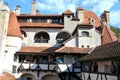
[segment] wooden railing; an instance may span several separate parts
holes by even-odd
[[[120,80],[120,75],[118,74],[110,73],[96,72],[81,72],[82,78],[82,80]]]
[[[21,71],[25,70],[28,71],[54,71],[59,73],[64,72],[70,72],[74,73],[72,72],[76,73],[80,73],[81,72],[81,68],[79,67],[74,66],[74,64],[54,64],[56,63],[52,64],[51,63],[49,64],[50,63],[46,64],[41,64],[27,63],[19,63],[17,64],[18,68],[18,72]]]

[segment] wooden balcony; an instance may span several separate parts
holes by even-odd
[[[18,66],[18,72],[21,71],[49,71],[61,73],[63,72],[67,72],[71,73],[69,72],[74,73],[80,73],[81,72],[81,68],[79,67],[77,67],[73,64],[66,64],[64,63],[60,64],[62,63],[58,64],[52,63],[48,64],[50,63],[46,64],[42,64],[30,63],[19,63],[15,66]]]

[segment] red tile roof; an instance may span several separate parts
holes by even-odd
[[[64,25],[55,23],[19,23],[20,27],[23,28],[23,27],[28,28],[64,28]]]
[[[38,14],[34,15],[28,14],[21,14],[17,17],[62,17],[62,15],[58,14]]]
[[[64,11],[63,14],[67,15],[65,14],[69,15],[67,14],[72,14],[73,16],[74,13],[72,11],[68,10]]]
[[[60,47],[62,48],[58,47],[41,47],[27,46],[23,46],[19,52],[17,53],[20,54],[32,54],[30,53],[34,54],[38,54],[51,53],[55,53],[53,52],[57,53],[61,53],[74,54],[86,54],[92,49],[90,48],[84,48],[70,47]]]
[[[6,72],[5,73],[4,71],[2,76],[0,76],[0,80],[16,80],[14,76]]]
[[[58,47],[41,47],[27,46],[22,46],[21,50],[17,53],[23,54],[21,53],[25,54],[24,53],[30,54],[28,53],[35,53],[39,54],[44,53],[53,53],[56,49],[57,51]]]
[[[102,35],[102,44],[104,44],[112,42],[118,40],[116,36],[115,35],[111,29],[110,31],[110,27],[106,25],[102,25],[101,28],[102,26],[102,33],[101,31]]]
[[[91,48],[83,48],[71,47],[64,47],[66,46],[62,47],[54,52],[57,53],[61,53],[74,54],[88,54],[89,51],[91,51]]]
[[[85,10],[81,7],[79,7],[78,6],[77,11],[80,10]]]
[[[115,42],[108,43],[104,45],[96,47],[91,53],[85,56],[80,59],[82,61],[93,61],[100,60],[98,61],[107,60],[111,60],[120,59],[120,43],[117,41],[113,41]]]
[[[10,12],[10,16],[9,20],[8,29],[7,36],[13,36],[22,38],[22,37],[18,23],[16,15],[14,12]]]
[[[101,24],[100,20],[94,12],[86,10],[84,10],[84,20],[85,24],[89,24],[89,20],[90,18],[94,18],[95,20],[95,27],[99,27]]]

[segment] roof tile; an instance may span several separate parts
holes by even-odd
[[[62,13],[64,14],[68,14],[66,15],[71,14],[73,15],[74,13],[71,11],[69,10],[67,10]]]
[[[44,53],[51,53],[58,49],[58,47],[40,47],[28,46],[22,46],[21,50],[17,53],[22,53],[20,54],[24,53],[28,53],[26,54],[31,53],[35,53],[39,54]]]
[[[21,27],[32,28],[64,28],[64,25],[55,23],[19,23],[20,27],[23,28]]]
[[[13,36],[22,38],[22,37],[18,23],[16,15],[14,12],[10,12],[10,15],[8,29],[7,36]]]
[[[95,20],[95,26],[98,27],[102,24],[101,23],[100,20],[94,12],[86,10],[84,10],[84,20],[85,24],[89,24],[89,20],[90,18],[94,18]]]
[[[0,76],[0,80],[16,80],[14,76],[6,72],[5,73],[4,71],[2,76]]]
[[[69,47],[63,46],[65,47],[62,47],[54,52],[57,53],[62,53],[75,54],[86,54],[92,49],[90,48],[81,48],[73,47]]]

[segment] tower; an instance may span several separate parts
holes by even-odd
[[[8,6],[7,5],[3,5],[1,6],[0,7],[0,64],[2,64],[0,68],[0,74],[2,74],[3,70],[4,60],[4,56],[6,45],[6,40],[7,34],[8,24],[10,12]],[[0,1],[1,5],[2,4],[1,0]]]

